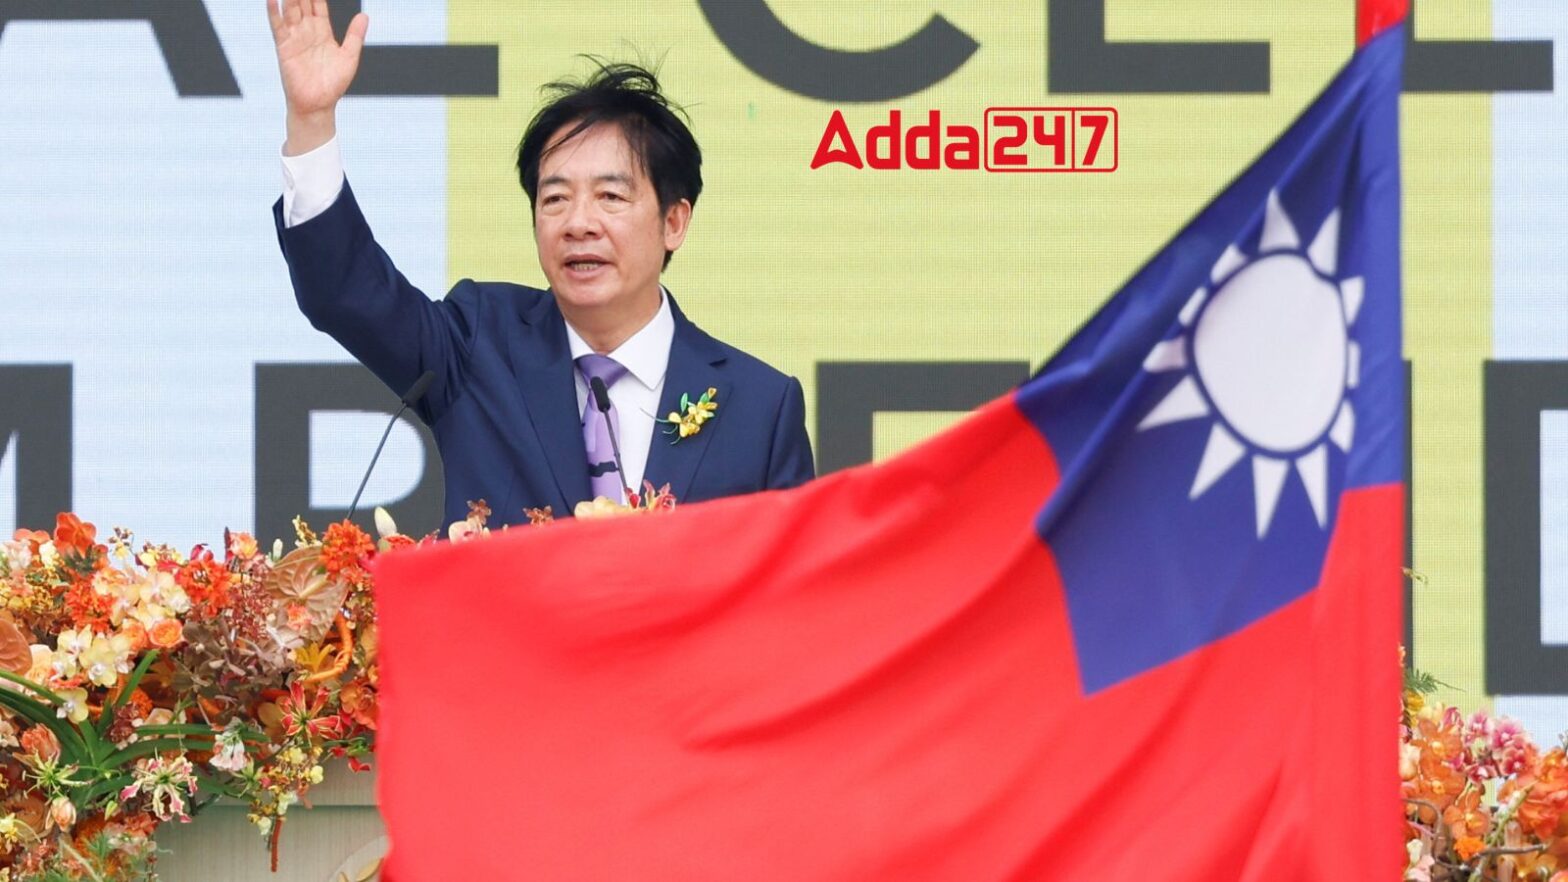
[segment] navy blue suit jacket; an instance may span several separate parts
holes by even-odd
[[[328,333],[400,395],[428,368],[436,379],[416,409],[433,431],[445,465],[445,517],[448,523],[467,517],[467,500],[486,499],[493,512],[492,525],[525,521],[524,509],[549,505],[561,517],[590,496],[590,485],[565,322],[550,291],[503,283],[458,282],[443,301],[431,301],[403,277],[376,242],[348,184],[328,211],[294,228],[284,228],[281,200],[274,206],[274,219],[300,308],[316,328]],[[673,445],[657,426],[644,475],[657,486],[667,482],[678,500],[685,503],[800,484],[814,477],[814,465],[805,428],[803,393],[798,381],[705,333],[684,316],[671,297],[675,325],[659,416],[678,409],[679,396],[717,388],[718,410],[699,433]]]

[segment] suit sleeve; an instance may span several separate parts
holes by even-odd
[[[766,489],[786,489],[806,483],[815,477],[813,456],[805,424],[804,394],[801,385],[795,377],[789,377],[781,406],[774,425]]]
[[[427,423],[435,423],[461,394],[476,331],[482,324],[477,287],[470,281],[459,283],[444,301],[434,302],[407,280],[376,242],[347,182],[336,200],[324,213],[293,227],[285,227],[281,200],[274,205],[274,219],[299,308],[315,328],[328,333],[397,394],[401,394],[429,369],[436,377],[417,409]]]

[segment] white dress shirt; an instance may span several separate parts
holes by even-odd
[[[618,416],[616,430],[627,481],[633,490],[640,490],[651,446],[655,441],[657,411],[663,389],[675,327],[668,292],[661,287],[660,306],[653,319],[608,355],[627,368],[627,374],[608,388]],[[286,228],[308,222],[330,207],[344,188],[345,175],[338,142],[335,137],[319,147],[299,156],[283,156],[283,214]],[[565,324],[572,359],[594,352],[569,323]],[[576,399],[580,415],[590,398],[587,383],[580,372],[574,370]],[[586,451],[583,458],[587,470]]]

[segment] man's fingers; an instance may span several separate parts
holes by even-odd
[[[368,29],[369,19],[367,13],[359,12],[352,20],[349,25],[342,44],[343,48],[350,53],[351,57],[357,59],[364,45]]]
[[[312,11],[313,15],[324,18],[329,16],[327,0],[313,0],[312,5]]]
[[[277,0],[265,0],[270,27],[275,37],[278,35],[283,24],[282,15],[277,4]]]
[[[289,25],[296,25],[302,20],[303,16],[301,5],[301,0],[282,0],[284,5],[282,15],[285,22]]]

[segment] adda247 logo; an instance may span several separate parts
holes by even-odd
[[[1118,112],[1109,107],[987,107],[982,130],[960,123],[943,124],[940,110],[928,110],[925,122],[905,127],[901,110],[889,110],[886,122],[870,126],[859,141],[840,110],[834,109],[809,165],[813,170],[837,163],[857,169],[979,170],[997,172],[1113,172],[1119,164]]]

